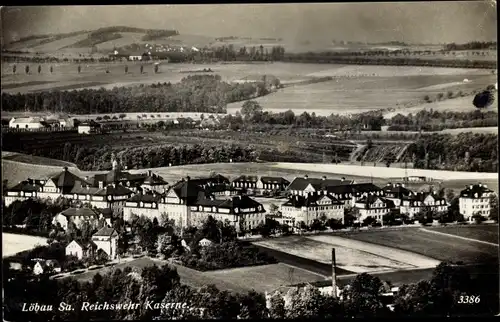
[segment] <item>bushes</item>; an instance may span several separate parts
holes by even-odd
[[[203,271],[221,269],[270,264],[278,262],[275,259],[260,251],[254,246],[241,246],[238,241],[230,241],[219,244],[215,243],[205,247],[201,247],[181,256],[181,260],[184,266]]]

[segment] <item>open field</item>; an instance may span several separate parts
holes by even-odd
[[[428,228],[429,230],[433,230],[444,233],[478,240],[498,244],[499,240],[499,229],[498,225],[469,225],[465,226],[459,226],[451,227],[453,226],[444,227]]]
[[[178,265],[173,265],[176,267],[182,283],[190,286],[196,288],[206,285],[215,284],[219,289],[237,292],[247,292],[253,289],[259,292],[263,292],[275,289],[283,285],[291,284],[289,276],[292,276],[291,282],[295,283],[310,282],[323,280],[323,276],[294,267],[293,275],[290,275],[290,266],[281,263],[268,265],[239,268],[207,272],[202,272]],[[104,268],[100,270],[89,271],[74,277],[80,281],[91,281],[94,275],[98,273],[102,274],[108,271],[116,269],[122,269],[128,266],[137,268],[141,268],[153,265],[153,264],[160,265],[166,264],[168,262],[144,257],[135,260],[117,265],[111,268]],[[261,276],[266,276],[265,280]]]
[[[45,245],[47,240],[46,238],[36,236],[32,236],[16,234],[6,233],[2,233],[2,257],[6,257],[14,255],[20,252],[28,250],[33,248],[38,245]]]
[[[31,48],[33,51],[38,52],[51,52],[56,51],[65,47],[70,46],[80,41],[88,38],[88,34],[87,33],[64,38],[50,42],[35,46]],[[86,52],[90,52],[89,47]]]
[[[254,242],[254,244],[274,249],[297,256],[302,257],[326,264],[331,263],[331,250],[334,246],[336,250],[336,259],[338,267],[356,273],[382,271],[416,268],[424,268],[435,267],[439,262],[422,256],[413,254],[409,252],[399,252],[386,247],[385,249],[366,243],[357,243],[340,237],[330,236],[293,236],[283,238],[266,240]]]
[[[411,113],[415,114],[422,110],[431,110],[441,112],[449,111],[464,112],[468,112],[476,110],[476,107],[472,103],[474,96],[470,95],[471,96],[459,97],[435,102],[427,103],[423,103],[415,106],[404,108],[400,108],[393,111],[388,112],[384,113],[384,118],[391,118],[398,114],[407,115]],[[498,112],[498,92],[495,90],[494,95],[495,102],[492,105],[484,110],[487,111],[493,110]]]
[[[7,160],[30,164],[40,165],[44,165],[58,167],[64,167],[64,166],[76,168],[76,165],[72,163],[64,161],[53,159],[42,157],[10,152],[4,153],[2,150],[2,159]]]
[[[412,104],[423,103],[426,95],[434,97],[440,93],[446,95],[449,90],[455,93],[483,89],[487,86],[496,82],[496,77],[483,70],[466,70],[446,68],[431,68],[380,66],[338,66],[305,76],[312,77],[318,77],[333,76],[335,80],[312,84],[292,86],[281,89],[275,93],[255,99],[265,110],[273,112],[283,112],[289,109],[299,114],[305,111],[318,115],[343,114],[350,114],[382,109],[393,109],[406,111],[403,107]],[[240,110],[243,102],[228,103],[228,113],[233,114]],[[459,105],[462,110],[466,105],[469,109],[473,109],[472,98],[462,98],[463,102]],[[432,104],[424,104],[415,109],[417,111],[423,108],[432,108]],[[456,100],[452,103],[448,103],[451,107],[456,105]],[[463,82],[464,78],[470,79],[468,83]],[[446,100],[438,103],[445,103],[453,100]],[[433,71],[437,75],[431,75]]]
[[[412,252],[442,261],[462,261],[465,263],[479,263],[494,260],[498,260],[498,247],[480,243],[476,243],[457,238],[451,236],[439,235],[412,228],[407,229],[384,231],[380,230],[376,231],[367,231],[356,233],[352,233],[344,235],[345,238],[356,240],[383,246],[391,247]]]

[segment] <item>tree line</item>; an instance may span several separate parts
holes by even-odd
[[[226,104],[233,102],[249,99],[265,95],[269,93],[268,85],[264,82],[237,84],[231,84],[221,81],[220,75],[191,75],[182,79],[180,83],[168,83],[115,88],[111,90],[102,89],[88,89],[68,91],[48,91],[20,94],[14,94],[2,93],[2,107],[4,111],[23,111],[27,106],[32,112],[43,111],[63,111],[67,113],[82,114],[137,112],[146,110],[152,112],[193,112],[226,113]]]
[[[468,112],[461,112],[445,111],[443,112],[435,111],[431,110],[420,110],[416,115],[410,114],[406,115],[398,114],[396,115],[386,122],[389,131],[439,131],[445,129],[475,127],[489,127],[498,126],[498,113],[494,111],[482,111],[478,109]]]
[[[497,49],[497,42],[495,41],[488,42],[486,41],[473,41],[468,43],[460,44],[453,43],[445,44],[444,46],[444,50],[447,51],[471,50]]]
[[[495,274],[481,274],[475,278],[463,267],[441,262],[434,270],[430,279],[401,286],[398,294],[394,296],[394,311],[389,310],[382,294],[390,291],[391,285],[378,277],[365,273],[357,275],[349,284],[349,288],[344,288],[341,300],[321,293],[314,287],[293,288],[288,292],[289,298],[288,304],[279,293],[273,293],[268,302],[264,294],[253,291],[237,293],[219,290],[215,285],[208,285],[198,288],[193,288],[182,284],[176,268],[166,265],[159,266],[153,265],[138,269],[129,266],[123,269],[116,269],[103,274],[98,273],[88,282],[79,282],[73,278],[53,280],[44,276],[31,279],[19,274],[15,277],[14,272],[4,267],[4,274],[6,282],[4,286],[6,305],[9,309],[5,311],[5,319],[12,320],[48,321],[53,320],[140,320],[167,319],[228,319],[245,318],[262,319],[266,318],[281,319],[306,318],[310,319],[368,317],[443,316],[484,315],[496,314],[498,306],[498,290],[493,290],[498,283],[491,279]],[[84,302],[96,303],[105,301],[114,305],[122,303],[140,303],[137,308],[129,310],[82,310]],[[21,305],[16,303],[36,303],[53,306],[54,310],[35,312],[21,312]],[[163,308],[150,303],[186,303],[184,307]],[[58,310],[61,301],[72,306],[73,310]],[[473,305],[460,303],[464,301],[465,297],[473,295]]]
[[[120,163],[129,169],[136,169],[191,164],[196,164],[226,162],[251,162],[255,161],[256,156],[253,150],[248,147],[244,148],[236,145],[203,145],[199,144],[189,145],[162,145],[143,147],[138,146],[136,147],[120,148],[109,146],[93,147],[89,148],[84,145],[73,145],[70,143],[66,143],[62,151],[58,151],[57,155],[51,153],[47,150],[43,150],[43,156],[54,158],[71,162],[76,164],[81,170],[107,170],[111,169],[111,156],[114,152]]]
[[[442,134],[436,134],[421,136],[414,143],[410,144],[405,155],[411,156],[415,168],[459,171],[480,172],[498,172],[498,156],[497,152],[498,142],[498,135],[467,132],[456,135]]]

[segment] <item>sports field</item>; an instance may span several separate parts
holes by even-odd
[[[254,242],[255,245],[263,246],[280,251],[326,264],[331,263],[331,251],[334,247],[336,251],[336,261],[339,268],[357,273],[388,271],[405,269],[426,268],[435,267],[440,262],[429,258],[406,251],[396,250],[392,248],[376,246],[368,243],[358,242],[335,236],[291,236],[289,237],[265,240]]]

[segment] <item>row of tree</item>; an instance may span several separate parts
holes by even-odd
[[[496,49],[497,47],[497,42],[495,41],[488,42],[486,41],[473,41],[468,43],[460,44],[453,43],[445,44],[444,46],[444,50],[448,51],[469,50],[477,50],[492,49]]]
[[[221,81],[220,75],[192,75],[182,79],[179,83],[172,84],[168,83],[164,84],[145,85],[115,88],[111,90],[101,89],[87,89],[76,91],[46,91],[34,93],[18,94],[2,93],[2,108],[6,111],[23,111],[27,109],[34,112],[41,111],[63,111],[67,113],[80,114],[114,113],[127,112],[140,112],[146,110],[150,112],[195,112],[226,113],[226,104],[233,102],[249,99],[265,95],[269,93],[265,82],[237,84],[231,84]]]

